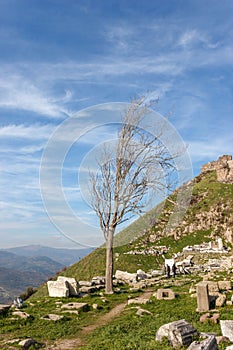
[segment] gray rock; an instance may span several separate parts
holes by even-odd
[[[206,334],[202,336],[207,336],[207,338],[200,342],[199,341],[195,341],[192,343],[190,345],[187,350],[218,350],[218,347],[216,339],[214,335],[210,335]]]
[[[29,347],[37,343],[36,342],[35,340],[31,338],[27,338],[27,339],[22,340],[17,344],[22,347],[23,347],[24,350],[29,349]]]
[[[226,300],[226,295],[222,294],[220,294],[216,300],[215,303],[216,307],[221,307],[225,304]]]
[[[152,314],[150,311],[140,308],[139,307],[136,313],[136,315],[141,316],[143,316],[143,314],[153,315]]]
[[[92,282],[88,281],[79,281],[79,285],[82,287],[83,286],[87,287],[91,287],[92,286]]]
[[[134,299],[129,299],[128,301],[128,305],[133,304],[145,304],[149,302],[150,300],[151,299],[139,297]]]
[[[73,302],[72,303],[64,304],[61,306],[61,309],[73,310],[84,311],[88,310],[89,306],[87,303],[83,303]]]
[[[156,334],[156,340],[158,341],[162,341],[163,337],[166,337],[174,348],[176,348],[182,345],[189,346],[193,340],[193,337],[198,335],[197,330],[190,324],[187,321],[183,320],[178,320],[180,321],[175,321],[164,325],[159,328]]]
[[[15,311],[11,313],[13,314],[11,315],[16,316],[20,318],[25,319],[26,319],[30,317],[31,316],[27,313],[22,311]]]
[[[160,300],[170,300],[175,299],[175,293],[171,290],[173,289],[165,288],[163,289],[158,289],[156,295],[157,299]]]
[[[228,337],[232,343],[233,341],[233,320],[220,320],[220,325],[222,333],[222,335]]]
[[[123,281],[127,283],[132,283],[137,281],[137,274],[135,273],[129,273],[126,271],[117,270],[115,274],[116,279],[122,280]]]
[[[62,276],[58,276],[57,281],[59,282],[68,283],[69,292],[69,296],[77,296],[79,293],[79,287],[78,283],[75,278],[73,278]]]
[[[68,282],[60,281],[49,281],[47,282],[48,292],[50,297],[68,297],[69,295],[69,289]]]
[[[57,321],[63,318],[64,316],[59,315],[55,314],[48,314],[48,315],[41,317],[41,319],[51,321]]]
[[[228,291],[226,290],[231,290],[232,286],[231,285],[231,281],[218,281],[218,286],[220,290],[224,290]]]

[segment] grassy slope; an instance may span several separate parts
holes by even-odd
[[[230,203],[233,205],[233,184],[222,184],[217,182],[215,173],[211,172],[196,178],[193,188],[193,203],[187,211],[186,217],[189,222],[192,222],[196,213],[204,211],[208,211],[210,207],[219,202],[224,203]],[[145,246],[146,235],[142,234],[147,224],[147,220],[142,218],[137,220],[119,234],[122,236],[127,235],[139,237],[134,242],[118,246],[114,248],[114,252],[120,254],[118,259],[115,258],[114,269],[123,269],[131,272],[135,272],[139,268],[146,270],[157,267],[157,263],[154,258],[150,256],[134,255],[127,255],[122,253],[132,250],[137,246],[141,247]],[[70,267],[65,271],[65,275],[70,276],[75,276],[78,280],[83,279],[89,279],[96,275],[103,275],[105,270],[105,249],[98,248],[90,254],[85,257],[80,261]],[[175,242],[174,241],[173,237],[166,237],[160,238],[156,244],[171,246],[171,253],[181,251],[186,245],[207,241],[211,230],[209,230],[196,232],[195,234],[183,235],[182,238]],[[165,211],[170,206],[169,202],[165,207]],[[152,215],[153,211],[156,212],[156,208],[149,213]],[[229,213],[223,213],[223,215],[229,215]],[[205,194],[201,200],[200,199],[204,193]],[[159,228],[154,228],[155,232]],[[199,200],[195,200],[198,196]],[[147,246],[154,244],[147,244]]]
[[[98,329],[87,337],[88,345],[82,348],[86,350],[94,349],[98,350],[147,349],[168,350],[172,349],[166,342],[160,343],[155,342],[156,330],[164,323],[184,318],[200,331],[206,331],[220,333],[220,326],[208,322],[204,324],[199,323],[199,316],[196,312],[196,299],[190,297],[188,293],[190,285],[198,281],[199,277],[178,277],[177,282],[164,280],[163,285],[171,288],[179,294],[175,300],[167,301],[158,301],[152,297],[152,302],[142,307],[150,311],[153,315],[136,316],[136,309],[128,306],[120,317],[116,319],[107,326]],[[102,303],[100,296],[96,293],[84,299],[90,304],[97,303],[102,307],[98,310],[91,310],[87,313],[81,313],[78,317],[74,315],[67,315],[63,320],[53,323],[40,319],[40,317],[48,313],[59,313],[55,303],[59,301],[69,302],[74,299],[47,298],[47,288],[43,286],[30,300],[35,306],[26,303],[25,309],[32,317],[27,320],[13,321],[7,318],[0,317],[0,324],[2,333],[13,338],[31,336],[41,341],[78,336],[81,328],[94,320],[117,304],[127,299],[128,293],[116,294],[107,297],[107,303]],[[233,194],[233,185],[220,184],[216,182],[214,173],[209,173],[196,179],[193,190],[194,194],[192,204],[187,213],[190,223],[194,218],[195,213],[208,209],[216,203],[232,202]],[[156,268],[159,263],[153,256],[133,255],[125,255],[124,252],[145,246],[146,236],[140,237],[130,244],[123,245],[115,248],[115,252],[120,255],[115,257],[115,269],[121,269],[135,272],[138,267],[147,271],[152,268]],[[79,280],[88,279],[95,275],[103,275],[105,268],[105,250],[99,248],[65,271],[64,275],[75,277]],[[170,254],[181,250],[185,245],[199,243],[208,239],[211,230],[196,232],[195,234],[185,235],[177,242],[171,237],[163,237],[155,244],[165,244],[170,247]],[[220,309],[221,319],[232,319],[232,306],[226,306]],[[128,227],[125,232],[134,232],[145,229],[143,222],[139,220]],[[225,349],[226,344],[218,346],[220,350]],[[227,299],[230,301],[231,293],[227,293]],[[222,279],[229,276],[225,275],[218,278]],[[130,292],[132,296],[138,295]]]

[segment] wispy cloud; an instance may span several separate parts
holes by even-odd
[[[1,71],[3,77],[0,82],[0,108],[9,108],[22,110],[29,111],[45,116],[53,118],[64,118],[65,114],[69,114],[64,108],[53,102],[51,98],[47,96],[35,85],[30,80],[28,76],[14,75],[14,73],[4,72],[2,67]],[[66,102],[70,97],[68,92],[65,97],[60,102]]]
[[[0,136],[2,139],[5,138],[13,138],[14,140],[18,138],[22,139],[37,140],[43,140],[48,139],[55,127],[54,125],[50,124],[44,125],[36,124],[28,126],[22,125],[24,124],[16,125],[12,125],[11,124],[4,126],[0,127]]]

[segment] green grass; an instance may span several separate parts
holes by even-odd
[[[156,341],[155,338],[156,332],[161,325],[177,320],[184,319],[189,322],[200,332],[210,332],[219,335],[221,334],[220,326],[211,322],[203,323],[205,324],[199,322],[200,314],[196,312],[196,299],[189,297],[191,296],[187,293],[192,281],[180,287],[174,287],[173,289],[179,293],[175,300],[159,301],[152,297],[153,302],[140,307],[149,311],[153,314],[149,315],[144,314],[141,318],[135,314],[137,310],[134,307],[128,306],[121,316],[116,319],[107,326],[100,328],[86,338],[88,345],[80,348],[84,350],[122,350],[127,349],[134,350],[153,350],[169,350],[173,349],[165,339],[162,343]],[[229,307],[225,307],[221,309],[221,319],[231,317]],[[224,343],[218,349],[225,349],[226,343]]]
[[[154,297],[153,302],[142,306],[153,314],[140,317],[136,315],[136,309],[128,306],[124,312],[107,326],[99,328],[87,337],[88,346],[82,346],[82,350],[122,350],[127,349],[134,350],[172,350],[171,346],[165,341],[159,343],[155,341],[155,335],[157,330],[162,324],[183,318],[192,323],[198,331],[215,332],[218,336],[220,332],[220,326],[208,322],[202,325],[199,321],[200,314],[196,313],[196,299],[191,298],[188,292],[190,285],[196,283],[199,279],[198,275],[190,277],[178,277],[176,281],[178,281],[177,285],[171,280],[164,280],[160,285],[174,288],[172,289],[179,294],[175,300],[167,301],[157,301]],[[0,316],[0,322],[1,332],[0,339],[4,339],[4,336],[12,338],[23,338],[27,336],[34,337],[38,342],[52,341],[64,338],[70,338],[79,336],[82,327],[91,323],[120,303],[128,299],[127,287],[123,293],[106,296],[107,302],[103,303],[97,292],[84,299],[69,299],[49,298],[46,283],[25,303],[24,310],[32,316],[27,320],[11,320],[11,310],[6,317]],[[124,254],[131,250],[142,250],[146,247],[151,247],[155,245],[164,245],[170,248],[166,257],[170,257],[175,253],[181,252],[185,246],[209,242],[212,229],[200,231],[190,234],[183,235],[180,239],[175,241],[173,237],[158,237],[157,243],[149,243],[148,237],[150,233],[158,233],[166,223],[169,213],[174,207],[167,200],[156,227],[149,228],[147,217],[140,218],[116,236],[116,245],[114,249],[114,271],[118,269],[136,273],[137,268],[146,271],[159,268],[163,263],[163,258],[146,255],[134,255]],[[192,202],[186,214],[185,219],[188,224],[194,222],[196,214],[205,211],[209,211],[211,207],[219,205],[228,205],[228,209],[223,209],[222,218],[232,216],[233,192],[233,185],[217,183],[215,171],[202,175],[198,176],[194,181]],[[105,274],[105,248],[98,248],[80,261],[68,268],[62,274],[69,277],[74,277],[78,280],[89,280],[94,276]],[[59,314],[55,302],[60,300],[64,302],[77,301],[86,302],[90,304],[96,303],[100,306],[99,310],[92,310],[80,313],[78,316],[73,314],[66,314],[62,320],[54,322],[39,319],[49,313]],[[232,306],[226,306],[220,309],[221,319],[232,319]],[[217,273],[216,279],[230,278],[226,273]],[[203,260],[211,257],[210,255],[202,256],[195,255],[195,259]],[[154,208],[147,216],[156,215],[158,208]],[[150,232],[144,235],[144,230],[151,228]],[[219,346],[220,350],[225,349],[225,344]],[[230,301],[230,293],[226,296]],[[30,302],[36,304],[31,307]],[[129,293],[135,296],[138,294]]]

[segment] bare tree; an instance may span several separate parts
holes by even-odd
[[[171,174],[174,169],[174,165],[173,158],[166,147],[159,139],[162,134],[166,125],[156,125],[157,130],[152,133],[146,132],[142,126],[142,122],[145,116],[148,112],[148,107],[142,97],[140,100],[132,100],[124,114],[115,147],[105,145],[102,152],[98,157],[98,170],[94,173],[90,173],[90,183],[91,205],[98,217],[99,221],[100,227],[103,232],[106,244],[106,293],[113,293],[113,286],[112,282],[113,272],[113,248],[114,236],[117,226],[121,223],[130,219],[133,215],[141,214],[147,203],[147,198],[148,190],[152,189],[158,191],[165,187],[168,188],[171,183],[163,180]]]

